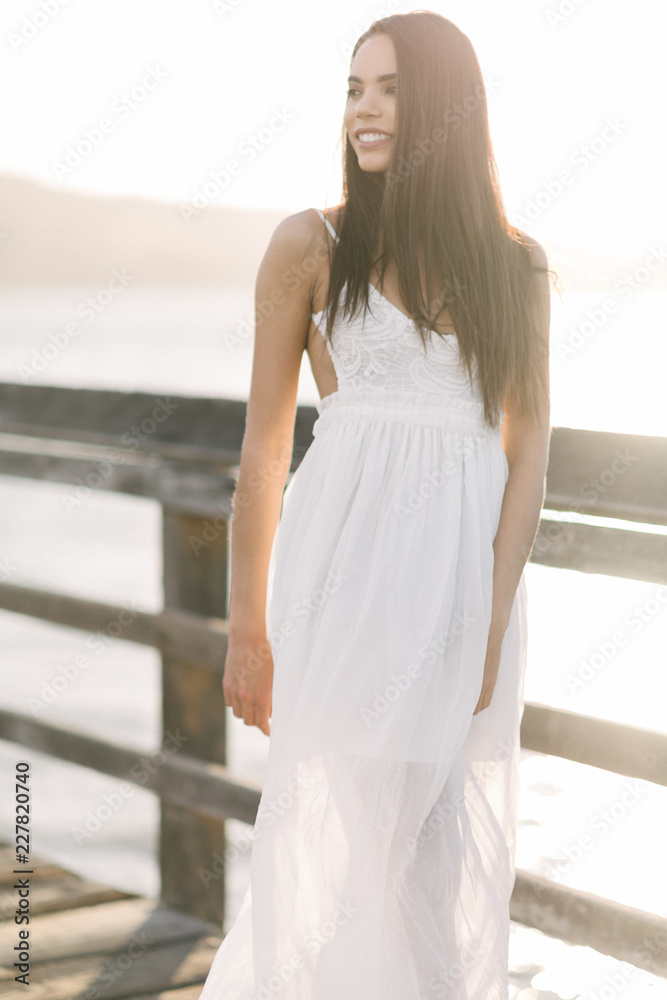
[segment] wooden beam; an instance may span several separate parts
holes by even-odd
[[[236,453],[222,453],[229,461],[228,465],[220,461],[204,463],[196,459],[196,449],[186,458],[179,460],[165,458],[160,452],[135,454],[115,448],[83,447],[77,443],[12,437],[13,448],[8,446],[8,436],[0,434],[0,473],[41,481],[68,484],[72,487],[62,491],[63,503],[73,511],[95,491],[111,491],[168,504],[172,508],[214,518],[228,516],[235,487]]]
[[[184,733],[176,731],[167,735],[159,748],[151,751],[126,745],[122,746],[94,737],[72,727],[63,727],[41,721],[21,713],[0,709],[0,738],[128,782],[153,792],[168,802],[216,821],[232,818],[251,824],[255,822],[262,787],[235,776],[226,766],[203,762],[187,756],[188,742]]]
[[[510,905],[510,916],[513,921],[563,941],[587,947],[663,977],[667,976],[667,918],[624,905],[618,902],[565,886],[518,868]]]
[[[245,424],[246,404],[245,400],[182,396],[178,395],[8,383],[0,383],[0,421],[3,432],[39,438],[76,441],[90,445],[131,448],[138,453],[159,452],[176,457],[187,454],[181,450],[184,445],[192,455],[196,449],[200,456],[216,462],[222,450],[239,454]]]
[[[550,518],[543,513],[540,520],[537,535],[529,558],[530,562],[542,565],[656,583],[667,583],[667,535]]]
[[[117,448],[131,448],[135,455],[156,455],[177,461],[194,459],[209,463],[238,464],[245,425],[246,401],[204,397],[192,397],[47,386],[35,386],[0,382],[0,429],[6,434]],[[667,525],[667,438],[561,427],[552,427],[545,508]],[[296,469],[311,441],[317,410],[313,405],[298,405],[296,414],[292,471]]]
[[[133,607],[113,605],[36,588],[0,582],[0,608],[42,620],[82,630],[101,633],[103,637],[115,638],[155,647],[165,654],[184,657],[217,674],[222,674],[227,647],[227,622],[223,619],[204,616],[172,608],[156,614],[140,611]]]
[[[624,775],[650,781],[663,786],[667,785],[667,734],[661,732],[583,715],[534,703],[526,703],[520,730],[521,746],[527,749],[564,758]]]
[[[90,389],[0,382],[0,429],[4,434],[82,443],[88,445],[132,450],[136,454],[155,454],[174,460],[200,460],[206,463],[238,464],[244,434],[247,404],[246,400]],[[296,468],[312,439],[312,427],[317,417],[316,406],[300,404],[296,412],[292,471]]]
[[[595,431],[555,426],[552,430],[547,475],[547,492],[545,507],[552,510],[569,511],[663,525],[667,525],[667,437]]]

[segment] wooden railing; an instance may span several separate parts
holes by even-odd
[[[159,858],[162,902],[218,924],[223,918],[225,895],[224,865],[217,867],[215,880],[200,878],[225,851],[224,819],[254,823],[261,791],[226,768],[225,708],[221,682],[227,643],[229,517],[245,422],[245,402],[0,383],[0,474],[78,485],[79,490],[106,490],[154,499],[163,510],[164,606],[160,613],[134,612],[108,604],[8,582],[0,583],[0,608],[86,631],[98,631],[156,648],[162,654],[163,750],[160,765],[149,771],[138,766],[146,750],[118,745],[14,711],[0,710],[0,738],[139,784],[159,795],[161,803]],[[667,535],[568,520],[567,513],[594,515],[653,525],[667,525],[667,439],[555,427],[552,432],[545,504],[530,562],[667,584]],[[563,940],[590,947],[663,976],[667,975],[667,919],[518,870],[511,905],[511,919]],[[667,786],[667,734],[598,719],[527,702],[520,730],[524,747]],[[315,407],[298,406],[291,471],[297,467],[312,438]],[[178,752],[166,743],[176,733],[182,745]]]

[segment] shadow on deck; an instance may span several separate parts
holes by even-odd
[[[20,928],[14,921],[17,899],[16,879],[30,877],[30,950],[29,993],[31,1000],[166,1000],[197,1000],[222,937],[218,927],[167,907],[157,901],[92,882],[34,855],[27,866],[17,865],[15,848],[3,842],[0,846],[0,951],[4,964],[0,968],[0,999],[18,996],[21,986],[14,978],[21,971],[12,967]],[[34,872],[27,876],[21,869]]]

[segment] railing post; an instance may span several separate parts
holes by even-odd
[[[161,806],[160,845],[161,899],[165,904],[193,915],[222,925],[224,916],[225,881],[222,860],[225,847],[224,822],[200,816],[187,809],[163,802]],[[163,511],[163,574],[165,606],[222,618],[227,616],[227,587],[229,522],[216,519],[217,529],[208,531],[203,539],[203,519],[198,516],[171,510],[165,507]],[[178,752],[207,761],[226,764],[225,709],[221,674],[188,660],[162,655],[163,739],[168,742],[170,734],[188,737]],[[213,874],[206,883],[199,874],[201,868]]]

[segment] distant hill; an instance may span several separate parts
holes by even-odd
[[[124,268],[136,278],[133,285],[252,286],[262,257],[274,228],[290,212],[250,210],[206,205],[188,222],[183,220],[180,205],[134,197],[103,197],[52,188],[15,176],[0,175],[0,283],[107,283],[112,270]]]
[[[195,210],[191,222],[184,219],[182,205],[137,197],[104,197],[54,188],[16,175],[0,175],[0,284],[31,283],[59,283],[106,284],[112,271],[124,269],[134,276],[133,286],[154,285],[252,288],[261,257],[276,226],[290,212],[242,209],[212,205]],[[641,262],[633,258],[623,260],[580,248],[544,242],[552,266],[558,273],[563,291],[602,291],[611,289],[612,281],[636,269]],[[667,268],[659,268],[650,281],[651,289],[667,289]]]

